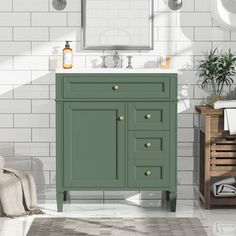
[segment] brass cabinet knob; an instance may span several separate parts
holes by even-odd
[[[118,90],[119,89],[119,85],[114,85],[113,88],[113,90]]]
[[[148,148],[151,147],[151,143],[146,143],[145,146],[146,147]]]
[[[145,115],[146,120],[147,119],[150,119],[151,117],[151,113],[150,115],[149,113]]]
[[[124,116],[120,116],[119,119],[120,121],[124,121]]]
[[[151,171],[147,171],[143,174],[145,174],[145,176],[150,176],[151,175]]]

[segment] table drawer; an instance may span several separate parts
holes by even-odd
[[[161,158],[168,159],[169,157],[169,132],[167,131],[129,131],[128,134],[128,157],[131,158],[137,158],[148,159],[152,158],[157,159],[163,159]]]
[[[169,128],[169,118],[170,120],[169,113],[169,103],[167,102],[130,102],[128,106],[128,129],[131,130],[168,130]]]
[[[127,98],[138,98],[136,99],[145,98],[170,98],[170,79],[165,77],[154,77],[140,78],[138,77],[130,78],[130,76],[127,78],[114,77],[103,78],[99,77],[94,79],[94,77],[78,77],[80,78],[73,77],[69,77],[64,79],[64,98]],[[130,82],[131,78],[133,80]]]
[[[134,159],[130,159],[128,163],[128,187],[138,187],[142,188],[161,187],[168,187],[169,185],[169,166],[167,161],[163,160],[150,161],[145,161]]]

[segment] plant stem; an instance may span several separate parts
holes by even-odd
[[[217,96],[216,87],[214,79],[212,81],[213,95],[216,96]]]
[[[224,85],[224,83],[221,83],[220,89],[219,92],[219,97],[221,97],[222,92]]]

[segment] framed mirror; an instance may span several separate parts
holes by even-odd
[[[83,49],[95,49],[104,50],[108,49],[115,50],[149,50],[153,49],[153,0],[82,0],[82,45]]]

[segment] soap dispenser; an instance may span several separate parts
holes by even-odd
[[[65,48],[63,50],[63,68],[66,69],[71,69],[73,65],[73,52],[71,48],[70,47],[70,42],[73,42],[71,41],[66,41]]]

